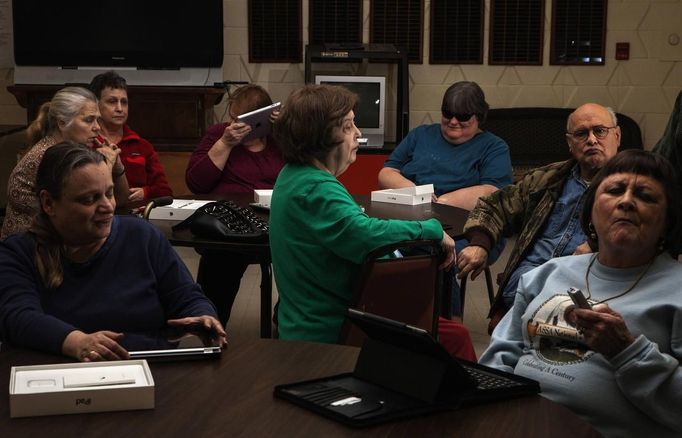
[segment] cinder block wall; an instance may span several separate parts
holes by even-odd
[[[682,43],[670,44],[667,40],[672,33],[682,37],[682,0],[609,0],[608,7],[606,66],[562,67],[548,65],[550,36],[551,0],[546,1],[544,66],[488,66],[485,55],[483,65],[428,65],[430,0],[425,0],[425,31],[423,41],[424,64],[410,64],[410,81],[411,127],[439,119],[440,100],[444,91],[452,82],[463,79],[476,81],[482,86],[492,107],[546,106],[551,107],[574,107],[588,101],[592,101],[611,106],[617,111],[628,115],[637,121],[642,129],[645,146],[649,150],[661,136],[677,95],[682,88]],[[304,83],[304,64],[248,63],[247,1],[243,0],[224,0],[225,50],[223,76],[224,80],[244,80],[264,85],[276,100],[285,100],[290,91]],[[5,87],[13,82],[13,68],[0,69],[0,124],[26,124],[25,113]],[[382,74],[395,81],[395,68],[380,64],[332,66],[317,63],[315,73],[334,73],[340,70],[360,74]],[[630,42],[630,61],[615,61],[615,42]],[[364,0],[364,40],[368,41],[370,0]],[[307,44],[308,0],[303,0],[303,40]],[[389,113],[387,117],[387,137],[393,136],[395,117]],[[486,21],[484,54],[487,54],[489,2],[486,2]],[[7,56],[11,46],[3,43],[0,47],[0,57]],[[389,111],[394,111],[394,91],[389,98]],[[224,115],[224,107],[216,107],[216,119]]]

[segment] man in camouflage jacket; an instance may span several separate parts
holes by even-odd
[[[507,288],[512,288],[512,294],[516,289],[516,283],[508,285],[513,273],[529,257],[545,261],[554,256],[591,251],[581,231],[574,229],[582,206],[582,196],[594,174],[616,153],[620,144],[620,131],[613,110],[596,104],[585,104],[574,111],[568,118],[566,138],[573,158],[567,161],[555,163],[530,171],[517,182],[480,199],[470,214],[464,228],[465,233],[470,243],[459,255],[457,262],[461,278],[469,274],[474,278],[485,268],[488,251],[505,235],[519,234],[499,283],[500,287],[490,313],[491,322],[489,328],[490,332],[511,305],[503,299],[502,292]],[[562,246],[563,253],[550,254],[535,247],[540,238],[546,243],[562,240],[570,227],[572,235],[572,244]],[[557,230],[548,230],[547,224],[552,218],[563,225]],[[565,198],[568,193],[570,202],[566,208],[556,202]],[[518,282],[518,277],[512,280]]]

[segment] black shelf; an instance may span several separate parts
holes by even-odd
[[[367,44],[344,47],[338,44],[328,44],[324,45],[307,45],[305,56],[305,83],[313,83],[312,62],[354,62],[365,59],[398,64],[396,115],[396,129],[395,142],[399,143],[405,136],[409,130],[409,97],[408,80],[409,76],[407,52],[399,49],[391,44]]]

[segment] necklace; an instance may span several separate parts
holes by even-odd
[[[632,291],[637,285],[648,271],[651,266],[657,257],[653,257],[631,286],[628,289],[621,293],[606,299],[596,302],[599,304],[618,298]],[[589,276],[591,268],[597,258],[596,252],[591,259],[587,269],[585,277],[585,281],[587,292],[587,299],[590,299],[591,293],[589,282]]]

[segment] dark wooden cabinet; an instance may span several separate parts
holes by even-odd
[[[212,121],[213,107],[220,102],[225,92],[224,88],[212,87],[133,86],[128,86],[129,106],[129,126],[152,143],[159,152],[167,152],[192,151],[204,134],[206,128]],[[15,97],[20,105],[27,109],[27,123],[31,123],[35,118],[41,104],[51,99],[56,91],[64,87],[63,85],[14,85],[6,87]]]

